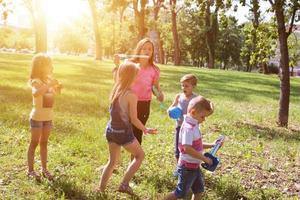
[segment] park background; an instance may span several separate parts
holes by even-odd
[[[128,196],[113,192],[128,162],[128,155],[124,153],[120,169],[112,178],[107,196],[96,195],[93,190],[99,178],[100,166],[106,163],[108,153],[103,131],[108,118],[108,96],[113,83],[111,71],[114,66],[110,58],[116,53],[131,53],[139,39],[149,36],[156,44],[156,61],[161,69],[161,84],[166,96],[166,105],[170,104],[176,93],[180,92],[179,78],[184,74],[193,72],[199,79],[198,93],[212,100],[216,105],[216,112],[203,126],[204,138],[211,142],[221,134],[227,135],[226,145],[218,154],[222,160],[220,167],[214,174],[204,172],[207,180],[205,199],[299,199],[300,183],[300,160],[299,155],[300,123],[300,80],[297,76],[299,63],[299,2],[279,0],[269,1],[174,1],[95,1],[61,1],[1,0],[0,57],[0,115],[0,194],[2,199],[128,199]],[[54,75],[65,84],[63,94],[57,98],[55,112],[55,127],[50,139],[49,152],[49,167],[54,170],[57,180],[53,183],[44,182],[40,184],[28,181],[25,174],[26,167],[25,156],[29,138],[28,116],[31,108],[31,95],[27,83],[32,55],[38,52],[47,52],[52,55],[54,62]],[[158,199],[175,187],[177,181],[172,175],[175,166],[173,155],[174,123],[160,107],[158,102],[153,100],[149,126],[157,127],[161,133],[156,136],[147,136],[143,145],[146,153],[145,162],[133,181],[133,187],[142,199]]]

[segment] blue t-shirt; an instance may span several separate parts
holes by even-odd
[[[189,98],[188,97],[187,99],[183,93],[181,93],[178,100],[178,106],[182,111],[182,115],[178,120],[177,118],[176,125],[177,127],[182,125],[183,121],[183,115],[186,115],[187,113],[187,111],[188,105],[191,100],[192,99],[197,96],[197,95],[193,93]]]

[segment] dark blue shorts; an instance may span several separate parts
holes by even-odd
[[[178,181],[176,189],[175,189],[174,193],[177,198],[184,198],[187,194],[191,187],[193,194],[196,194],[204,192],[204,179],[202,174],[199,168],[195,169],[190,169],[183,167],[178,167]]]
[[[106,131],[106,138],[109,143],[113,142],[119,145],[125,145],[129,144],[133,142],[135,138],[133,132],[132,126],[126,127],[127,128],[114,129],[109,126],[107,126]]]
[[[49,128],[51,129],[53,125],[52,122],[52,120],[48,121],[38,121],[31,119],[30,120],[30,127],[33,128]]]
[[[174,150],[175,154],[175,156],[178,160],[179,156],[179,152],[180,153],[178,148],[179,134],[181,126],[177,126],[175,130],[175,152]]]

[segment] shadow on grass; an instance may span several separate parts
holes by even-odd
[[[235,101],[251,102],[251,97],[255,96],[262,98],[268,98],[272,100],[277,100],[279,97],[280,87],[280,83],[277,77],[270,76],[252,73],[247,73],[225,72],[218,70],[209,70],[193,68],[177,68],[171,69],[162,69],[161,76],[161,82],[162,86],[165,91],[180,91],[180,85],[179,80],[184,74],[191,73],[195,74],[198,78],[199,83],[197,87],[201,94],[212,96],[218,96],[224,98],[229,98]],[[298,98],[300,94],[299,85],[293,84],[291,87],[291,97]]]
[[[126,197],[126,199],[138,200],[141,198],[137,195],[132,196],[125,194],[117,192],[111,193],[103,192],[105,193],[96,192],[95,190],[89,191],[86,187],[82,186],[80,186],[70,179],[66,177],[62,177],[49,184],[51,189],[52,190],[53,190],[55,194],[57,199],[59,199],[63,197],[66,199],[77,200],[98,200],[119,199],[124,199],[124,194]]]
[[[300,129],[287,128],[283,128],[277,127],[279,128],[273,128],[256,124],[248,122],[237,122],[235,126],[254,130],[250,132],[254,134],[254,135],[269,139],[278,138],[282,138],[285,140],[291,140],[300,141]]]
[[[84,200],[86,199],[90,199],[90,198],[86,191],[84,191],[84,187],[80,187],[76,185],[76,183],[71,181],[70,179],[65,178],[61,178],[54,181],[54,182],[50,184],[50,188],[55,192],[57,199],[63,197],[67,199],[80,199]]]

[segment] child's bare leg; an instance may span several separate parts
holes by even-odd
[[[193,194],[192,199],[193,200],[198,200],[202,199],[203,193],[195,193],[197,194]]]
[[[28,146],[27,156],[28,172],[30,172],[34,171],[34,162],[35,150],[38,144],[39,144],[39,140],[40,136],[42,133],[42,129],[40,128],[31,128],[31,139],[29,147]]]
[[[120,146],[115,143],[109,143],[109,153],[110,155],[109,160],[106,165],[103,171],[99,184],[98,189],[100,192],[104,192],[105,189],[107,185],[109,178],[110,178],[115,167],[118,162],[118,160],[120,156],[120,152],[121,146]]]
[[[178,198],[176,197],[174,192],[172,192],[168,194],[162,199],[165,200],[175,200]]]
[[[134,157],[134,158],[128,167],[122,181],[122,183],[127,184],[128,184],[136,172],[139,168],[145,156],[144,152],[141,146],[136,139],[132,142],[132,143],[125,146],[124,147],[125,149],[131,153]]]
[[[40,148],[40,154],[41,158],[42,170],[47,170],[47,151],[48,139],[50,134],[50,130],[52,129],[49,128],[44,128],[39,140]]]

